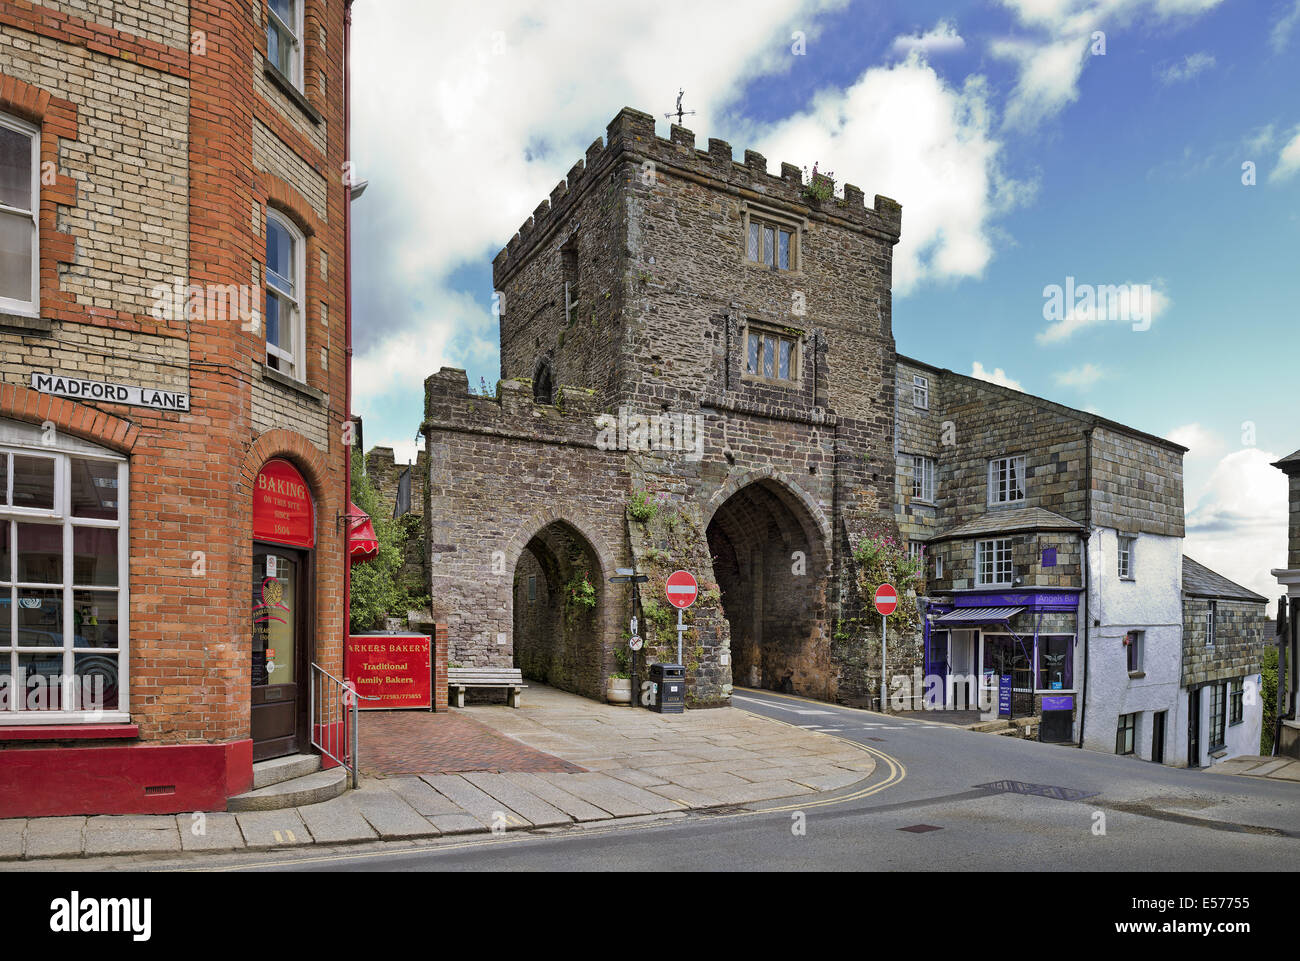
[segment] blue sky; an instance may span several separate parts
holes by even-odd
[[[354,299],[357,399],[368,445],[386,444],[411,457],[421,409],[420,380],[443,365],[465,367],[473,384],[499,377],[489,260],[620,108],[628,104],[663,116],[683,85],[698,144],[713,135],[764,153],[773,172],[782,160],[821,168],[903,205],[903,240],[896,252],[894,330],[899,352],[968,374],[980,374],[1186,444],[1188,553],[1270,597],[1277,589],[1267,570],[1284,562],[1282,476],[1267,463],[1300,447],[1295,361],[1300,312],[1300,0],[1007,0],[991,3],[758,0],[740,22],[732,4],[667,0],[652,6],[585,3],[444,5],[358,0],[354,16],[354,156],[371,188],[354,206]],[[1156,309],[1149,329],[1079,315],[1064,337],[1045,334],[1044,286],[1150,284]],[[1254,163],[1254,185],[1243,184],[1244,163]]]

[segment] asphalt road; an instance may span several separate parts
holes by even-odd
[[[379,843],[357,847],[205,856],[201,864],[174,861],[80,864],[81,868],[342,871],[575,871],[936,870],[1134,871],[1295,870],[1300,863],[1300,785],[1169,768],[1134,759],[972,732],[934,722],[903,719],[765,692],[737,689],[734,706],[853,742],[876,755],[877,767],[869,781],[829,795],[773,802],[766,806],[543,833],[453,839],[417,844]]]

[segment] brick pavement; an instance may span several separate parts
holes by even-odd
[[[499,733],[459,711],[437,714],[426,712],[384,711],[361,714],[358,735],[362,774],[378,776],[404,774],[476,772],[546,772],[579,773],[584,768],[535,749]]]

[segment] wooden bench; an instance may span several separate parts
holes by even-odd
[[[462,668],[448,668],[448,697],[457,708],[464,708],[464,696],[466,688],[503,688],[507,690],[507,704],[515,708],[519,708],[522,689],[526,686],[522,682],[522,673],[520,669],[513,668],[466,667]]]

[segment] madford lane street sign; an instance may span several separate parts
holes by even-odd
[[[125,385],[62,375],[33,372],[31,376],[31,386],[38,391],[72,399],[115,403],[184,412],[189,411],[189,397],[186,393],[133,385]]]
[[[698,593],[698,585],[694,575],[681,569],[669,575],[666,581],[665,591],[668,601],[675,607],[679,609],[689,608],[696,600]]]

